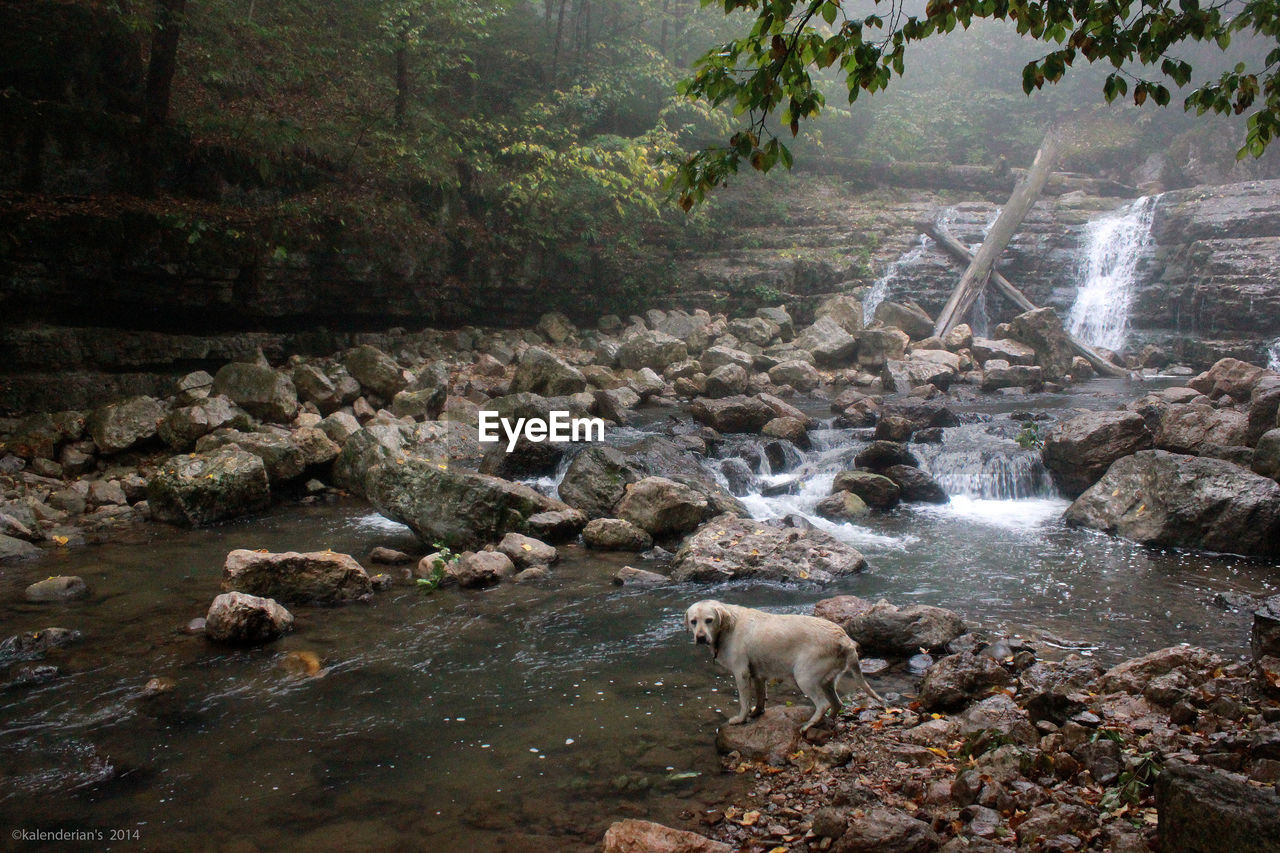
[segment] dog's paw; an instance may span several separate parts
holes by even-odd
[[[746,715],[739,714],[727,720],[727,725],[738,725],[743,724],[746,720]]]

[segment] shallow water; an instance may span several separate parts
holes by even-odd
[[[403,583],[367,604],[334,609],[294,608],[296,632],[265,650],[226,651],[182,631],[219,591],[222,559],[234,547],[340,551],[362,556],[376,545],[415,549],[411,535],[359,504],[279,509],[266,517],[203,531],[142,527],[130,541],[62,551],[0,572],[0,611],[5,635],[57,625],[81,630],[85,640],[48,657],[64,674],[48,684],[0,691],[0,818],[18,829],[135,829],[140,837],[101,848],[161,850],[587,850],[613,820],[636,815],[671,823],[720,801],[743,780],[719,774],[713,731],[734,703],[732,680],[682,634],[679,616],[691,601],[708,596],[777,610],[806,611],[819,599],[839,593],[948,606],[987,631],[1010,631],[1095,656],[1104,663],[1185,640],[1237,657],[1247,652],[1249,616],[1214,606],[1215,592],[1273,593],[1275,566],[1233,557],[1153,550],[1060,524],[1067,501],[1045,494],[1011,500],[959,494],[946,506],[904,508],[848,526],[812,519],[865,552],[871,570],[821,589],[759,584],[624,591],[610,581],[621,564],[645,565],[636,555],[600,555],[571,545],[548,581],[473,592],[443,590],[430,595]],[[806,459],[799,495],[745,500],[761,517],[810,512],[857,438],[826,430]],[[1022,452],[1004,436],[979,424],[950,430],[943,446],[927,453],[926,468],[964,473],[946,454],[970,452],[976,437],[991,436],[980,464]],[[49,574],[80,574],[93,590],[88,601],[56,606],[23,603],[22,587]],[[1076,394],[1035,398],[1037,407],[1114,405],[1113,387],[1100,382]],[[295,652],[314,652],[324,669],[315,677],[292,675],[284,660]],[[172,693],[144,700],[140,689],[153,676],[175,681]],[[986,401],[970,408],[999,419],[1014,403]],[[880,690],[903,690],[905,681],[873,680]]]

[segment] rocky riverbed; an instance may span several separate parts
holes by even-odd
[[[286,549],[236,545],[221,550],[222,595],[210,592],[178,623],[224,647],[307,641],[322,620],[315,605],[393,599],[423,585],[498,590],[515,602],[556,575],[562,554],[593,554],[639,594],[691,599],[707,583],[850,588],[897,525],[910,529],[953,498],[956,461],[978,456],[970,474],[1019,496],[1078,494],[1067,521],[1159,546],[1235,552],[1269,560],[1274,553],[1280,494],[1270,461],[1276,441],[1276,374],[1227,358],[1205,373],[1134,388],[1124,412],[1108,397],[1083,414],[1037,411],[1093,372],[1069,350],[1053,310],[1032,311],[983,339],[962,326],[938,340],[922,308],[882,302],[870,327],[855,295],[831,298],[804,329],[779,307],[741,319],[676,311],[601,320],[599,329],[581,330],[559,315],[545,315],[535,330],[403,333],[389,352],[365,344],[329,358],[242,362],[185,377],[167,398],[135,397],[88,412],[51,412],[3,422],[0,559],[30,606],[99,606],[101,578],[67,573],[41,580],[24,576],[25,560],[44,566],[77,545],[133,537],[160,524],[204,528],[262,514],[273,502],[315,507],[361,497],[417,535],[380,551],[326,552],[327,542],[290,540]],[[904,832],[920,850],[969,842],[1054,850],[1147,843],[1155,778],[1222,787],[1221,770],[1267,782],[1266,747],[1250,750],[1278,715],[1267,691],[1280,654],[1262,640],[1251,663],[1167,649],[1129,681],[1018,636],[949,631],[944,638],[905,629],[965,617],[925,618],[914,603],[846,602],[831,614],[893,671],[895,710],[850,718],[812,744],[795,741],[790,711],[773,708],[762,723],[720,734],[729,769],[760,776],[752,799],[688,809],[687,826],[739,843],[805,849],[885,849],[890,837],[858,832]],[[607,421],[613,440],[578,448],[523,441],[512,450],[478,443],[479,409],[525,418],[559,410]],[[14,636],[6,681],[19,693],[59,682],[58,651],[77,629],[71,625]],[[1095,751],[1106,750],[1117,773],[1102,780],[1089,762]],[[314,652],[293,664],[306,674],[326,668]],[[1174,764],[1218,767],[1206,781]],[[1227,601],[1237,612],[1259,606],[1245,597]],[[148,689],[159,696],[171,688],[163,677]],[[946,605],[946,588],[924,597]],[[977,436],[977,451],[956,447]]]

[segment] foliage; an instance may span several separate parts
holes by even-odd
[[[1020,432],[1016,435],[1014,440],[1024,449],[1039,449],[1043,447],[1043,439],[1038,426],[1034,421],[1024,421],[1021,426]]]
[[[694,76],[681,84],[681,91],[690,98],[728,107],[747,122],[722,145],[705,148],[682,163],[673,183],[686,210],[738,171],[744,161],[760,171],[793,164],[793,152],[778,137],[785,130],[796,137],[802,121],[815,119],[827,105],[819,74],[829,70],[842,79],[850,104],[862,93],[877,94],[906,72],[906,47],[985,19],[1011,23],[1017,33],[1051,48],[1023,65],[1022,88],[1028,94],[1063,79],[1069,66],[1108,62],[1113,67],[1101,84],[1107,102],[1131,94],[1135,105],[1170,103],[1169,83],[1185,87],[1195,73],[1192,65],[1170,51],[1203,42],[1225,51],[1236,34],[1256,36],[1271,48],[1258,64],[1240,63],[1187,94],[1183,107],[1196,113],[1249,114],[1244,146],[1237,156],[1259,156],[1280,130],[1280,4],[1275,0],[1246,0],[1229,16],[1225,4],[1203,6],[1196,0],[1146,0],[1140,5],[1127,0],[1099,3],[1046,0],[929,0],[922,15],[907,14],[898,0],[877,0],[874,13],[857,17],[842,0],[723,0],[725,14],[741,9],[755,17],[746,33],[710,51],[699,60]],[[1154,77],[1141,77],[1129,69],[1136,65]]]
[[[454,554],[449,547],[438,542],[433,545],[437,550],[435,558],[432,562],[430,574],[427,578],[417,578],[417,586],[428,594],[436,590],[444,578],[447,565],[458,560],[459,556]]]
[[[1154,752],[1140,752],[1129,748],[1127,762],[1128,768],[1119,775],[1116,785],[1109,788],[1104,792],[1099,804],[1104,811],[1115,812],[1122,810],[1126,806],[1137,806],[1144,800],[1150,791],[1155,779],[1162,770]]]

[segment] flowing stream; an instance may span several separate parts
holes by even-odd
[[[1126,341],[1138,262],[1149,243],[1152,222],[1160,195],[1139,198],[1113,214],[1090,222],[1087,227],[1087,240],[1082,263],[1077,298],[1068,315],[1066,325],[1073,335],[1091,345],[1121,351]]]
[[[816,429],[812,450],[784,454],[777,472],[759,461],[745,504],[760,518],[796,513],[862,549],[871,569],[823,588],[757,583],[641,589],[615,587],[610,578],[623,564],[657,567],[637,555],[603,554],[568,545],[547,582],[429,594],[401,583],[369,604],[333,609],[295,607],[296,631],[270,647],[244,651],[219,648],[182,630],[218,592],[223,558],[234,547],[343,551],[362,557],[375,545],[416,549],[409,533],[358,503],[276,509],[266,516],[203,531],[144,526],[124,542],[56,551],[32,563],[5,566],[0,576],[0,608],[6,635],[56,625],[80,630],[84,641],[47,658],[63,672],[44,684],[0,690],[0,812],[9,828],[136,830],[137,838],[108,847],[133,850],[591,850],[611,821],[635,815],[679,825],[740,789],[744,777],[720,774],[713,733],[734,701],[732,680],[683,634],[679,616],[690,602],[710,595],[746,605],[803,613],[821,598],[840,593],[951,607],[987,632],[1014,632],[1108,661],[1178,642],[1190,641],[1236,657],[1247,652],[1249,614],[1217,608],[1214,594],[1272,593],[1274,568],[1242,558],[1156,550],[1060,524],[1067,501],[1055,495],[1037,456],[1015,442],[1024,416],[1009,417],[1015,405],[1043,410],[1114,407],[1122,387],[1099,380],[1066,394],[1014,401],[992,397],[962,408],[962,426],[946,429],[942,444],[911,447],[954,497],[948,505],[906,507],[847,525],[813,517],[813,508],[867,437],[863,431]],[[61,606],[25,604],[22,587],[51,574],[80,574],[92,588],[90,599]],[[646,425],[611,433],[620,445],[671,422],[664,409]],[[884,694],[908,692],[911,683],[897,671],[872,682]],[[758,439],[727,442],[720,453],[758,459]],[[147,700],[139,692],[153,676],[173,680],[173,691]],[[765,498],[762,489],[794,480],[794,492]],[[322,668],[309,676],[304,661],[312,654]],[[827,418],[822,401],[807,402],[813,414]]]

